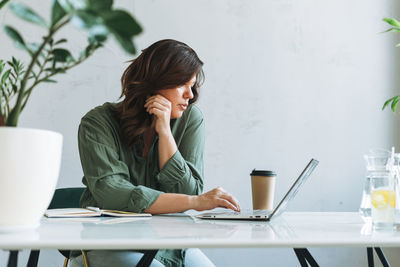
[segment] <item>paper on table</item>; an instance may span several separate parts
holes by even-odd
[[[123,217],[151,217],[152,215],[148,213],[136,213],[123,211],[113,210],[103,210],[99,208],[95,207],[87,207],[86,209],[82,208],[75,208],[53,209],[49,209],[45,212],[45,216],[49,218],[58,218],[81,217],[98,217],[104,215],[104,216]]]
[[[64,208],[62,209],[49,209],[45,212],[45,216],[49,218],[60,218],[79,217],[97,217],[101,216],[101,211],[87,210],[89,209],[79,208]]]

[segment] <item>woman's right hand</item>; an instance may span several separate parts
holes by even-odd
[[[219,207],[231,209],[235,211],[240,211],[240,206],[236,198],[227,192],[221,187],[217,187],[212,190],[197,196],[193,196],[193,206],[192,208],[198,211],[201,211],[213,209]]]

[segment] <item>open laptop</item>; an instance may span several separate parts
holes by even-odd
[[[206,219],[237,220],[256,220],[269,221],[273,216],[277,216],[283,212],[286,208],[288,204],[294,197],[300,188],[308,178],[311,174],[320,161],[312,159],[307,165],[282,199],[273,211],[267,210],[253,210],[237,212],[233,211],[215,212],[202,213],[194,217],[202,219]]]

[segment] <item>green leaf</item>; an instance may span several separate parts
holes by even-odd
[[[42,66],[42,61],[41,63],[39,59],[38,58],[35,62],[36,65],[41,68]]]
[[[45,79],[47,80],[43,80],[43,82],[56,83],[58,82],[55,80],[49,79]]]
[[[104,43],[107,39],[107,36],[101,35],[90,35],[88,39],[90,44],[91,44],[95,45]]]
[[[109,32],[107,28],[103,25],[97,25],[95,26],[90,28],[89,33],[89,41],[90,43],[99,42],[105,42],[108,36]]]
[[[113,0],[59,0],[61,6],[68,12],[75,10],[93,10],[97,11],[102,10],[109,10],[112,8]]]
[[[391,18],[383,18],[383,22],[384,21],[389,24],[396,27],[400,27],[400,22],[395,19]]]
[[[122,48],[127,52],[131,54],[136,54],[136,48],[134,46],[133,41],[132,43],[131,39],[123,37],[122,36],[117,34],[118,33],[114,33],[114,36]]]
[[[14,71],[15,74],[18,74],[20,72],[20,68],[22,68],[22,67],[19,61],[13,57],[12,56],[12,61],[8,61],[7,64],[11,66]],[[12,72],[11,75],[13,75],[14,76]]]
[[[0,60],[0,74],[1,74],[4,68],[5,64],[4,65],[3,60]]]
[[[31,73],[32,75],[27,78],[29,79],[38,79],[38,75],[33,71]]]
[[[135,54],[136,50],[132,40],[133,36],[140,34],[142,32],[142,28],[130,14],[122,10],[115,10],[110,12],[102,12],[101,15],[104,20],[104,23],[117,40],[124,50],[131,54]]]
[[[58,4],[63,8],[65,12],[70,13],[72,13],[74,10],[73,6],[71,5],[69,0],[58,0]]]
[[[53,0],[53,2],[51,12],[51,27],[52,27],[63,18],[67,14],[64,9],[59,3],[58,0]]]
[[[83,59],[88,56],[87,53],[87,49],[84,50],[79,53],[78,59],[79,61]]]
[[[392,102],[391,107],[392,111],[395,112],[397,108],[397,105],[400,99],[400,96],[396,96]]]
[[[28,43],[27,42],[26,47],[34,53],[35,52],[39,49],[40,45],[41,44],[35,43]]]
[[[17,47],[25,49],[26,47],[26,45],[22,37],[19,33],[17,33],[19,32],[10,26],[6,25],[5,24],[4,29],[9,37],[14,40],[14,42]]]
[[[395,97],[393,97],[385,101],[384,106],[383,104],[382,110],[384,110]]]
[[[0,9],[5,6],[6,3],[10,1],[8,0],[4,0],[0,2]]]
[[[85,29],[89,29],[94,26],[103,24],[104,23],[101,17],[98,16],[94,11],[88,10],[77,10],[74,17],[73,18],[72,23],[76,25],[77,27]]]
[[[70,5],[72,8],[77,9],[86,9],[88,6],[87,0],[67,0],[67,1]]]
[[[96,0],[87,0],[87,8],[90,9],[98,11],[105,10],[112,10],[113,0],[100,0],[102,1]]]
[[[55,42],[54,45],[56,45],[67,42],[67,39],[63,38],[64,39],[61,39]]]
[[[125,11],[121,10],[114,10],[110,12],[104,12],[100,14],[103,19],[106,26],[112,31],[117,33],[125,38],[130,38],[142,32],[142,28],[141,27],[130,14]]]
[[[63,73],[61,74],[66,73],[66,70],[63,68],[55,68],[54,71],[56,73]]]
[[[393,32],[400,32],[400,28],[391,28],[382,32],[379,33]]]
[[[16,16],[20,17],[22,19],[26,20],[26,21],[34,23],[47,28],[47,24],[43,18],[42,18],[31,9],[22,4],[13,2],[15,3],[13,3],[10,4],[10,8]]]
[[[3,84],[4,86],[5,82],[9,76],[11,71],[11,69],[10,69],[6,71],[3,75],[1,79],[1,84]]]
[[[53,50],[52,53],[54,56],[54,61],[59,62],[66,62],[72,60],[73,60],[72,54],[67,50],[66,49],[58,48]]]

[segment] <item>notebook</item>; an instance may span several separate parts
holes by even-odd
[[[232,211],[216,212],[210,212],[202,213],[194,217],[201,219],[205,219],[238,220],[260,220],[267,221],[271,220],[273,216],[277,216],[283,212],[286,208],[289,202],[293,199],[300,188],[308,178],[311,174],[320,161],[312,159],[310,161],[302,172],[292,185],[288,191],[273,211],[267,210],[246,210],[239,212]]]
[[[118,217],[150,217],[153,215],[146,213],[138,213],[130,212],[115,210],[111,210],[101,209],[97,207],[88,207],[86,208],[72,208],[50,209],[47,210],[44,215],[49,218],[59,218],[94,217],[107,216]]]

